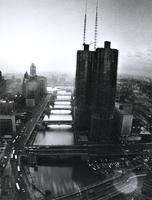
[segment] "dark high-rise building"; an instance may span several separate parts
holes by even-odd
[[[110,48],[110,42],[105,42],[105,44],[104,48],[97,48],[95,54],[94,64],[93,69],[93,90],[94,88],[93,95],[92,107],[91,116],[91,138],[95,141],[103,143],[107,143],[110,142],[111,132],[111,128],[112,124],[114,107],[115,103],[116,86],[117,74],[118,50]]]
[[[0,70],[0,80],[2,80],[2,72]]]
[[[2,73],[0,70],[0,97],[4,95],[6,91],[6,81],[2,75]]]
[[[89,129],[90,125],[90,108],[92,96],[91,94],[92,76],[92,71],[94,59],[94,51],[89,51],[89,45],[85,44],[84,45],[84,50],[79,50],[77,53],[77,63],[76,70],[75,89],[75,125],[77,130],[81,131],[85,131]]]

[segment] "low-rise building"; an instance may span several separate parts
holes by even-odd
[[[132,105],[130,104],[123,104],[117,103],[116,102],[115,107],[114,115],[117,127],[118,132],[119,130],[119,135],[123,140],[126,139],[127,139],[127,137],[131,136],[132,122],[133,122]]]
[[[1,100],[0,103],[0,136],[5,135],[10,135],[14,133],[15,132],[16,132],[15,116],[14,111],[14,103],[13,101],[9,101]]]

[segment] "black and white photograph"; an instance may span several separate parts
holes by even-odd
[[[152,200],[152,0],[0,0],[0,200]]]

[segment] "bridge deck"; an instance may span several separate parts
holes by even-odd
[[[120,145],[68,145],[58,146],[43,146],[45,145],[40,146],[36,145],[32,146],[27,146],[24,148],[26,153],[35,153],[38,155],[42,155],[46,156],[57,155],[62,156],[66,155],[71,156],[79,155],[80,156],[84,155],[93,156],[127,156],[143,154],[151,153],[152,149],[152,143],[150,143],[148,144],[128,145],[124,146]]]
[[[72,110],[72,107],[62,107],[64,108],[58,107],[54,107],[50,110]]]
[[[69,120],[62,120],[64,121],[58,120],[51,120],[53,121],[49,120],[44,120],[44,123],[48,125],[56,125],[54,124],[61,125],[73,125],[73,121]]]

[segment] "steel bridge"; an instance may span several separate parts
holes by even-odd
[[[44,120],[45,125],[69,125],[73,126],[73,121],[71,120],[61,120],[63,121],[59,120]]]
[[[70,110],[71,112],[72,108],[73,107],[54,107],[50,110]],[[63,106],[64,106],[64,105],[63,104]]]
[[[38,156],[50,157],[53,156],[60,156],[58,157],[66,156],[70,157],[77,156],[97,157],[115,157],[128,156],[143,155],[148,153],[150,154],[152,150],[152,143],[145,144],[127,145],[124,146],[122,145],[108,144],[110,145],[95,145],[97,144],[89,145],[57,145],[59,146],[39,145],[27,146],[24,148],[24,152],[27,154],[32,153],[37,155]]]

